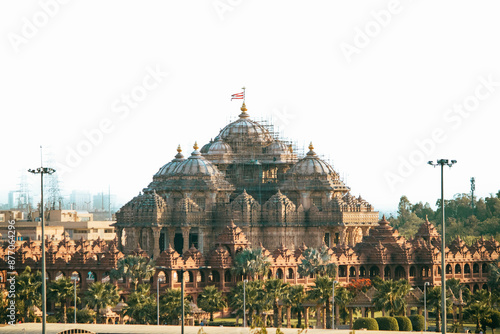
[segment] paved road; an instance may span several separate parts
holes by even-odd
[[[181,331],[179,326],[129,325],[112,325],[90,324],[81,324],[77,325],[69,324],[47,324],[46,334],[56,334],[64,330],[76,328],[84,329],[98,333],[107,334],[117,334],[126,333],[135,334],[148,333],[179,334]],[[24,334],[32,333],[41,334],[41,324],[27,323],[13,326],[7,325],[0,327],[0,333]],[[204,331],[208,334],[227,334],[231,333],[240,334],[244,334],[249,333],[249,329],[244,329],[240,327],[209,327],[205,326]],[[200,326],[185,326],[185,334],[197,334],[200,329]],[[331,329],[327,330],[323,329],[308,329],[307,334],[321,334],[332,333]],[[299,329],[285,329],[281,330],[286,334],[297,334]],[[334,334],[349,334],[349,330],[336,330]],[[267,328],[268,334],[275,334],[275,328]],[[390,333],[395,334],[395,332]]]

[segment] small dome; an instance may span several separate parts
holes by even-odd
[[[338,175],[329,164],[319,158],[313,150],[312,142],[309,146],[310,151],[307,153],[306,157],[302,159],[290,169],[287,174],[310,175],[318,174],[323,175]]]
[[[290,148],[287,144],[282,141],[278,140],[274,140],[267,148],[267,153],[273,155],[291,154]]]
[[[241,107],[242,112],[239,116],[239,119],[229,124],[221,130],[217,137],[227,142],[232,142],[230,141],[241,139],[241,137],[251,137],[254,141],[262,143],[270,143],[273,139],[271,135],[267,129],[258,123],[249,119],[249,116],[246,112],[246,108],[244,104],[242,108]]]
[[[180,145],[179,145],[177,149],[178,154],[176,154],[174,159],[160,168],[158,172],[155,174],[153,178],[170,176],[173,172],[185,159],[181,152],[182,152]]]
[[[214,155],[219,155],[228,154],[232,153],[232,150],[229,144],[225,143],[222,139],[218,138],[216,138],[215,142],[212,143],[209,148],[207,154]]]
[[[216,166],[202,156],[198,149],[196,142],[193,148],[195,149],[190,157],[178,165],[176,169],[173,172],[173,174],[178,175],[185,175],[192,176],[200,174],[211,176],[222,176],[222,173],[218,170]]]
[[[213,142],[212,138],[209,143],[205,144],[200,150],[200,153],[204,154],[208,153],[208,151]]]

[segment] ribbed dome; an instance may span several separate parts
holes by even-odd
[[[200,149],[200,153],[204,154],[208,153],[208,151],[213,142],[213,140],[210,140],[210,142],[206,144]]]
[[[212,143],[209,148],[207,154],[212,155],[219,155],[228,154],[232,153],[232,150],[229,144],[225,143],[222,139],[218,138],[216,138],[215,142]]]
[[[195,142],[194,149],[195,149],[190,157],[181,163],[173,172],[173,174],[178,175],[183,175],[192,176],[200,174],[204,175],[213,176],[222,176],[222,173],[218,170],[216,166],[209,161],[204,158],[198,150],[197,144]]]
[[[274,155],[289,154],[291,153],[290,149],[287,145],[287,144],[282,141],[278,140],[274,140],[267,148],[267,153],[270,154]]]
[[[242,108],[242,113],[239,115],[239,119],[229,124],[221,130],[219,134],[216,139],[219,138],[225,141],[231,141],[236,140],[242,137],[249,137],[254,139],[255,141],[263,143],[270,143],[273,139],[271,135],[267,129],[256,122],[249,119],[249,116],[246,112],[246,108],[244,104]]]
[[[293,166],[287,174],[312,175],[316,174],[325,175],[329,175],[333,174],[336,175],[336,173],[330,165],[324,161],[319,158],[313,150],[314,148],[311,143],[309,146],[310,151],[307,154],[305,158],[301,159],[298,163]]]
[[[178,154],[176,154],[174,159],[160,168],[158,172],[153,176],[153,179],[160,177],[164,177],[172,175],[173,172],[185,159],[181,152],[180,144],[177,149]]]

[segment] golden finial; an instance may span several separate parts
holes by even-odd
[[[247,110],[245,103],[243,101],[242,107],[240,109],[244,114]]]
[[[308,147],[311,151],[312,149],[313,151],[314,147],[312,143],[311,141],[310,144]]]
[[[195,150],[198,150],[199,146],[198,148],[198,145],[196,140],[195,143],[193,147]]]
[[[182,151],[180,144],[179,144],[177,148],[177,152],[179,153],[183,152]]]

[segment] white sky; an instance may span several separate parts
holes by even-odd
[[[440,172],[424,163],[439,158],[457,159],[459,164],[445,171],[445,197],[470,190],[470,176],[476,177],[476,194],[482,197],[500,190],[499,161],[497,141],[500,100],[500,26],[498,1],[258,1],[222,0],[188,1],[72,1],[54,6],[55,1],[4,1],[0,3],[0,97],[1,125],[0,202],[7,202],[7,192],[17,188],[21,171],[40,166],[39,145],[54,153],[64,192],[82,188],[95,193],[110,188],[123,202],[135,195],[150,182],[153,174],[174,156],[177,145],[181,144],[187,157],[195,140],[201,145],[217,135],[219,130],[238,114],[241,101],[230,101],[231,94],[240,92],[243,85],[247,87],[247,105],[250,116],[272,118],[286,136],[305,146],[312,140],[316,152],[330,158],[336,170],[346,177],[354,195],[360,194],[381,211],[395,210],[401,195],[406,194],[411,201],[435,202],[440,195]],[[145,78],[151,89],[140,103],[126,115],[121,95],[141,92]],[[84,133],[98,128],[102,121],[112,128],[94,144],[89,144]],[[146,76],[157,69],[168,74],[157,84]],[[87,147],[88,151],[78,163],[68,152]],[[410,170],[402,170],[401,161],[411,159]],[[466,103],[461,115],[453,111],[452,107]],[[415,142],[431,142],[423,152]],[[38,180],[30,176],[34,189],[38,189]],[[73,166],[62,173],[69,160]],[[347,56],[342,47],[355,53]]]

